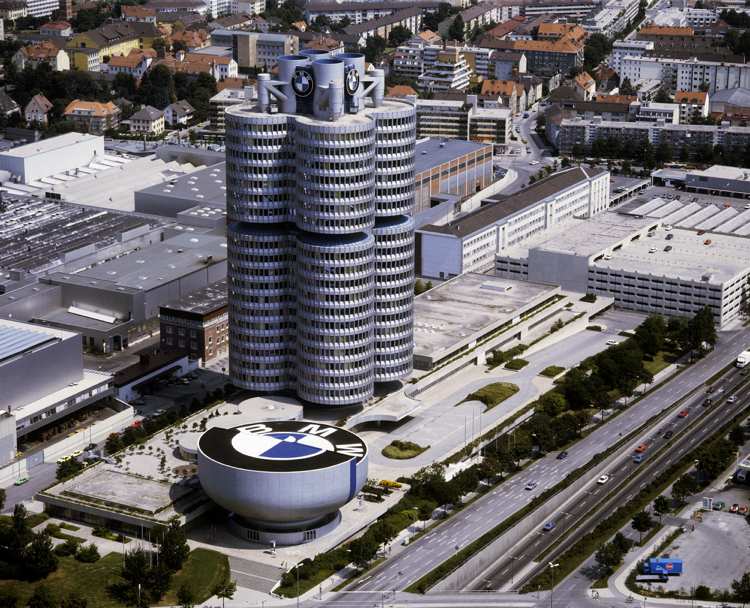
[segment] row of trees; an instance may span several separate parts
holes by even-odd
[[[4,578],[17,579],[31,581],[41,580],[56,570],[58,566],[58,558],[54,552],[50,535],[45,531],[36,533],[31,530],[28,521],[28,514],[23,504],[18,504],[14,509],[10,522],[0,524],[0,575]]]

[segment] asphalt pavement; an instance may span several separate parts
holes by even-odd
[[[473,503],[426,535],[416,541],[394,558],[387,561],[370,575],[350,587],[356,590],[402,590],[445,561],[455,553],[457,547],[465,546],[523,507],[535,496],[553,486],[569,473],[585,464],[596,454],[604,451],[622,436],[627,435],[664,409],[689,394],[730,363],[750,342],[750,330],[743,330],[723,335],[715,350],[688,370],[657,389],[630,407],[627,413],[619,416],[594,431],[573,446],[567,459],[560,461],[549,455],[533,463],[529,467]],[[534,491],[528,492],[523,488],[532,480],[539,482]]]

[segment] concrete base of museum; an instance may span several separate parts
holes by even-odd
[[[258,543],[273,546],[292,546],[312,542],[335,529],[341,521],[342,517],[340,511],[336,511],[313,523],[296,527],[273,528],[246,520],[234,514],[229,517],[228,524],[229,530],[237,536],[252,543]]]

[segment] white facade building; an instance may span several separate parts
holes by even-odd
[[[679,124],[680,120],[680,104],[671,103],[649,102],[640,107],[636,116],[636,121],[651,122],[656,122],[660,120],[673,124]]]
[[[27,12],[28,16],[39,17],[46,17],[51,15],[52,13],[60,8],[60,4],[59,0],[27,0]]]
[[[533,236],[547,231],[552,227],[580,217],[590,217],[607,209],[609,202],[609,173],[578,167],[557,173],[507,198],[492,200],[476,211],[443,225],[428,225],[417,230],[418,245],[417,275],[445,279],[468,272],[484,272],[494,267],[496,256],[508,248],[520,245]]]
[[[741,87],[750,87],[750,64],[704,61],[696,58],[688,59],[681,59],[627,55],[622,58],[620,75],[621,79],[628,78],[632,83],[642,80],[656,79],[662,81],[664,87],[673,92],[677,90],[700,90],[702,86],[707,87],[709,94],[719,90]]]
[[[618,40],[613,43],[612,52],[609,59],[609,66],[615,70],[621,77],[622,61],[625,56],[629,56],[636,57],[644,55],[646,52],[654,49],[654,45],[653,41],[637,40]]]
[[[435,62],[419,76],[417,86],[424,91],[463,91],[469,87],[472,71],[463,54],[458,49],[454,48],[439,52]]]

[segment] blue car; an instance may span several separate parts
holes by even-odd
[[[545,523],[543,527],[543,531],[547,532],[551,531],[556,527],[556,523],[554,521],[550,521],[546,523]]]

